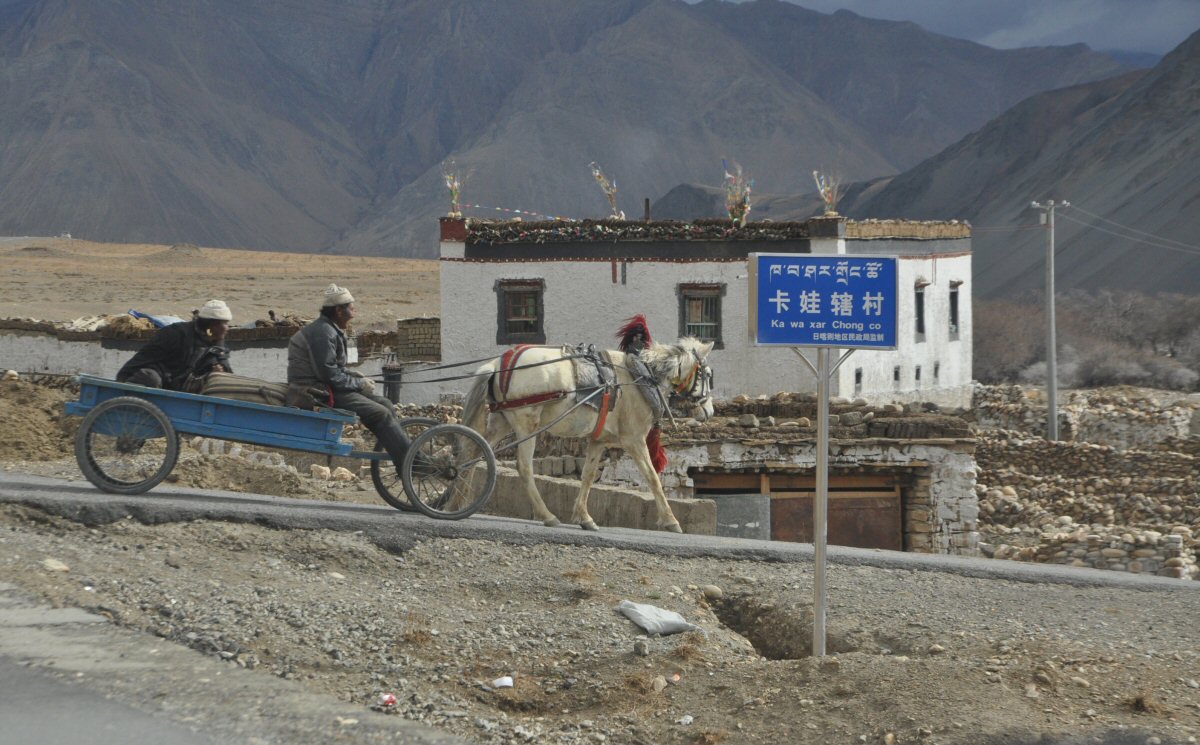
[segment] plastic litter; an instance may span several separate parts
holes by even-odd
[[[676,721],[678,724],[686,726],[692,724],[694,720],[694,717],[690,715],[685,715]]]
[[[381,693],[376,700],[376,707],[383,708],[385,709],[394,707],[397,705],[398,701],[397,697],[391,693]]]
[[[494,688],[510,688],[514,686],[514,679],[510,676],[503,676],[492,681],[491,686]]]
[[[130,309],[127,313],[131,316],[148,320],[157,328],[162,328],[185,320],[176,316],[166,315],[154,315],[143,313],[134,309]]]
[[[635,603],[624,599],[614,608],[651,635],[668,635],[688,631],[698,630],[703,631],[701,627],[687,621],[678,613],[647,604]]]

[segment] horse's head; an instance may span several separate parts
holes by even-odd
[[[713,415],[714,411],[711,395],[713,383],[713,374],[705,359],[714,346],[712,342],[704,343],[693,337],[684,337],[679,340],[678,345],[679,352],[676,356],[675,365],[675,373],[670,382],[673,394],[689,403],[691,407],[689,415],[700,421],[705,421]]]

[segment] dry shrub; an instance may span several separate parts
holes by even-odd
[[[563,577],[576,583],[578,586],[573,589],[570,595],[570,601],[574,603],[581,602],[595,596],[596,590],[589,586],[596,584],[598,577],[592,565],[587,564],[579,569],[562,572]]]
[[[1148,692],[1141,691],[1125,701],[1135,712],[1161,716],[1169,713],[1169,709]]]
[[[410,611],[406,613],[402,619],[403,629],[402,638],[404,642],[416,645],[422,645],[430,643],[433,637],[428,628],[428,622],[425,617]]]
[[[716,745],[724,741],[730,734],[727,730],[705,730],[693,734],[691,742],[695,745]]]
[[[653,691],[653,680],[644,675],[635,675],[631,674],[626,676],[622,683],[622,687],[628,691],[639,694],[647,694]]]
[[[598,579],[593,567],[588,564],[578,569],[567,571],[562,573],[563,578],[582,583],[591,583]]]
[[[700,648],[707,639],[701,632],[693,631],[684,634],[681,641],[674,649],[671,654],[674,658],[684,661],[695,661],[704,659],[704,654]]]
[[[495,706],[501,710],[521,714],[543,715],[552,711],[555,707],[547,698],[541,687],[527,676],[518,676],[514,681],[514,687],[497,689],[492,695],[492,700]]]

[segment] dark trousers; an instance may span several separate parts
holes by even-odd
[[[164,376],[158,369],[151,367],[145,367],[137,370],[123,380],[118,376],[118,382],[126,382],[132,384],[155,388],[164,388]]]
[[[333,396],[334,407],[355,413],[369,430],[374,433],[384,448],[392,458],[398,470],[411,442],[400,426],[391,401],[382,396],[357,392],[335,392]]]

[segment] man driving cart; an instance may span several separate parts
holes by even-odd
[[[325,394],[318,397],[321,402],[356,414],[367,428],[374,433],[399,470],[405,454],[411,444],[400,424],[391,401],[374,393],[376,383],[357,372],[347,370],[347,343],[346,330],[355,315],[354,300],[349,290],[331,283],[324,291],[319,317],[292,336],[289,342],[287,376],[289,388],[289,405],[302,401],[315,389]]]

